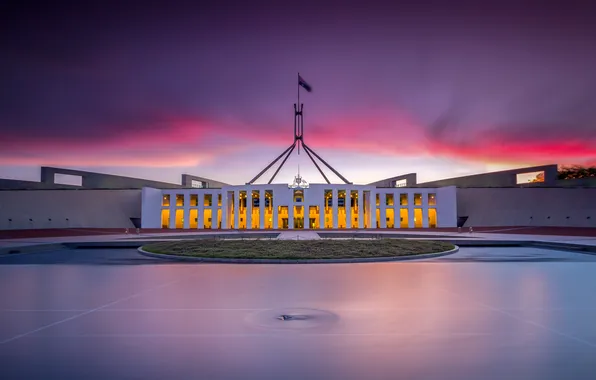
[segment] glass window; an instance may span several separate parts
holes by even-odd
[[[380,196],[377,192],[376,197],[376,206],[379,206],[380,204]]]
[[[429,193],[428,196],[428,205],[436,205],[436,194],[434,193]]]
[[[204,206],[208,206],[208,207],[212,206],[212,195],[210,194],[205,194],[204,197]]]
[[[414,195],[414,205],[419,206],[423,205],[422,204],[422,194],[417,193],[415,194]]]
[[[386,197],[385,202],[387,206],[392,206],[394,205],[394,201],[393,194],[386,194]]]
[[[218,206],[221,206],[222,204],[222,194],[218,194]]]
[[[191,194],[190,197],[190,206],[194,206],[194,207],[198,206],[198,195],[196,194]]]
[[[184,206],[184,195],[180,194],[177,194],[176,197],[176,206]]]
[[[170,195],[168,194],[164,195],[163,194],[162,202],[162,206],[170,206]]]
[[[338,207],[343,208],[345,208],[345,203],[346,191],[344,190],[339,190],[338,193]]]
[[[407,206],[408,204],[408,194],[400,194],[400,205],[403,206]]]

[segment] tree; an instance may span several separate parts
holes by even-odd
[[[563,167],[558,170],[558,179],[575,179],[591,177],[596,177],[596,166],[589,167],[585,167],[580,165],[574,165],[572,166]]]

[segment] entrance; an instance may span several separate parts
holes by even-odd
[[[304,229],[304,218],[300,217],[296,218],[294,218],[294,228],[297,229]]]

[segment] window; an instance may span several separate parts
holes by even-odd
[[[194,207],[198,206],[198,195],[196,194],[191,194],[190,197],[190,206],[194,206]]]
[[[301,203],[303,200],[303,194],[304,196],[303,190],[294,190],[294,194],[293,195],[295,204],[296,203]]]
[[[204,197],[204,206],[208,206],[208,207],[212,206],[212,195],[210,194],[205,194]]]
[[[407,206],[408,204],[408,194],[400,194],[400,205],[403,206]]]
[[[162,201],[162,206],[170,206],[170,195],[168,194],[164,195],[163,194]]]
[[[417,193],[415,194],[414,195],[414,205],[419,206],[423,205],[422,204],[422,194]]]
[[[376,206],[379,206],[380,204],[380,196],[377,192],[376,197]]]
[[[543,171],[537,171],[539,172],[520,173],[516,175],[516,178],[517,184],[534,183],[540,183],[544,182],[545,178],[545,172]]]
[[[384,194],[386,195],[385,200],[386,206],[392,206],[394,205],[394,201],[393,194]]]
[[[429,206],[433,206],[436,205],[436,194],[434,193],[429,193],[428,196],[428,204]]]
[[[325,200],[326,207],[332,207],[333,203],[332,198],[332,190],[326,189],[325,192]]]
[[[54,183],[57,184],[69,185],[78,186],[82,186],[82,177],[83,176],[58,173],[54,173]]]
[[[339,190],[338,193],[338,207],[343,208],[345,208],[345,204],[346,192],[345,190]]]
[[[394,183],[394,187],[403,187],[407,186],[407,181],[406,179],[402,179],[400,180],[396,180]]]
[[[204,182],[196,180],[191,180],[191,187],[194,188],[202,188],[206,187]]]
[[[177,194],[176,197],[176,206],[184,206],[184,195],[180,194]]]
[[[218,194],[218,206],[221,206],[222,204],[222,194]]]

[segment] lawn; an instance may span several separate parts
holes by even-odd
[[[251,259],[286,259],[290,260],[311,259],[341,259],[393,257],[444,252],[454,248],[453,244],[435,241],[423,240],[390,239],[362,240],[351,239],[347,240],[212,240],[201,239],[154,243],[143,246],[143,250],[153,253],[210,258]]]

